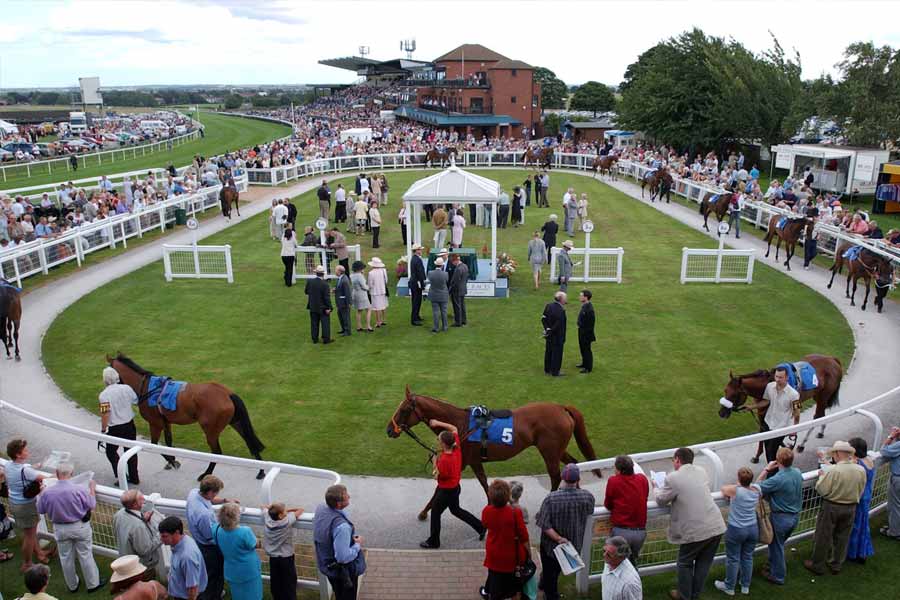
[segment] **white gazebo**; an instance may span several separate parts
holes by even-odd
[[[490,205],[491,223],[491,243],[490,282],[497,281],[497,209],[501,187],[498,182],[465,171],[452,164],[444,171],[414,182],[403,196],[406,210],[408,228],[407,237],[407,262],[411,260],[413,243],[422,245],[422,204],[467,204]]]

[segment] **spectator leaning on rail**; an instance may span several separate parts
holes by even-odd
[[[168,596],[170,600],[199,600],[207,589],[208,578],[203,556],[197,544],[192,537],[184,535],[182,522],[180,518],[173,516],[168,516],[160,523],[158,528],[162,542],[172,548],[172,555],[168,581]],[[222,595],[220,590],[215,600],[220,600]]]
[[[733,595],[739,578],[742,594],[749,594],[753,565],[753,551],[759,538],[759,531],[756,511],[756,507],[762,494],[758,485],[753,484],[753,471],[746,467],[741,467],[737,473],[738,484],[722,485],[721,492],[730,502],[725,539],[726,549],[726,577],[724,581],[716,580],[714,584],[716,588],[728,595]]]
[[[130,386],[121,384],[118,372],[113,367],[106,367],[103,371],[103,380],[106,387],[99,395],[99,405],[101,416],[101,433],[128,440],[136,440],[136,428],[133,417],[133,406],[138,404],[138,397]],[[106,456],[110,463],[118,486],[118,475],[117,468],[119,457],[118,450],[119,446],[107,442],[105,450]],[[127,478],[128,484],[139,485],[138,466],[138,459],[136,455],[129,458]]]
[[[634,463],[630,456],[622,455],[616,457],[614,465],[616,473],[608,481],[605,493],[604,506],[610,511],[611,535],[626,539],[630,547],[629,560],[636,565],[646,537],[647,501],[649,494],[649,482],[643,474],[634,472]]]
[[[297,600],[297,576],[293,538],[293,527],[297,520],[303,513],[303,508],[287,509],[284,503],[275,503],[269,506],[263,506],[265,527],[263,535],[263,548],[269,558],[270,584],[270,592],[273,600]]]
[[[208,579],[208,586],[204,585],[205,591],[201,590],[201,600],[220,600],[224,584],[223,565],[224,559],[212,536],[212,528],[217,522],[216,514],[212,507],[216,504],[223,504],[231,501],[226,498],[220,498],[216,495],[223,489],[224,485],[220,479],[213,475],[207,475],[201,480],[199,488],[195,488],[190,491],[186,501],[186,519],[191,536],[201,552],[205,567],[204,571]]]
[[[606,539],[603,547],[604,569],[601,576],[602,600],[642,600],[643,596],[641,580],[637,571],[633,564],[633,559],[629,542],[623,537],[614,535]]]
[[[712,564],[721,538],[726,529],[720,510],[714,502],[710,493],[708,477],[705,470],[693,465],[694,453],[690,448],[678,448],[673,458],[674,471],[666,476],[663,487],[655,490],[656,503],[661,506],[671,506],[670,521],[667,536],[669,542],[678,546],[677,570],[678,576],[678,588],[670,591],[670,597],[674,600],[695,600],[700,597],[706,577]]]
[[[866,487],[866,471],[854,459],[854,449],[847,441],[837,440],[831,450],[834,464],[824,470],[820,470],[816,490],[822,498],[822,505],[817,517],[812,558],[803,562],[804,568],[818,575],[824,574],[827,560],[830,571],[834,574],[839,573],[846,557],[847,549],[858,503]]]
[[[8,499],[9,511],[23,537],[22,544],[22,563],[21,567],[23,571],[32,566],[32,555],[36,556],[39,562],[46,563],[55,553],[55,549],[49,552],[42,550],[37,541],[36,531],[39,519],[34,496],[26,497],[25,492],[26,488],[35,481],[40,482],[44,479],[27,461],[30,455],[26,439],[12,439],[7,446],[7,455],[10,459],[4,466],[5,476],[8,488]],[[39,464],[34,467],[39,468]]]
[[[546,600],[558,600],[560,596],[558,590],[558,580],[561,570],[554,553],[555,546],[570,541],[577,552],[581,551],[587,520],[593,513],[595,502],[594,494],[579,488],[580,472],[576,464],[572,463],[566,465],[561,474],[562,483],[559,489],[550,493],[543,501],[536,517],[536,523],[541,530],[540,553],[542,568],[539,586],[544,592]]]
[[[224,576],[229,586],[232,598],[236,600],[262,600],[263,594],[260,559],[256,551],[260,544],[252,530],[248,527],[240,524],[240,505],[229,502],[221,507],[218,517],[218,524],[213,526],[212,531],[214,541],[224,557]]]
[[[362,550],[364,539],[355,533],[355,529],[344,510],[350,503],[350,497],[344,485],[333,485],[326,491],[324,504],[320,504],[315,511],[313,535],[318,569],[327,577],[335,593],[335,600],[356,600],[359,576],[365,572],[366,566],[365,556]]]
[[[771,511],[770,519],[773,531],[773,538],[768,547],[768,569],[763,569],[762,576],[771,583],[782,586],[785,582],[786,568],[784,549],[785,543],[797,526],[802,505],[802,489],[803,477],[801,472],[793,466],[794,454],[791,449],[783,447],[778,449],[775,461],[770,462],[760,474],[757,481],[764,496],[770,503]]]
[[[113,516],[113,525],[119,556],[136,555],[147,571],[147,578],[158,578],[162,583],[166,581],[165,565],[162,555],[162,544],[157,527],[164,517],[151,506],[145,503],[145,497],[140,491],[132,489],[123,493],[120,499],[122,506]]]
[[[889,513],[888,518],[888,525],[880,529],[880,534],[892,539],[900,540],[900,427],[893,426],[880,451],[881,459],[889,462],[891,472],[888,496]]]

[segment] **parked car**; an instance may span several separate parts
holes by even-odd
[[[38,148],[34,144],[22,142],[12,142],[2,145],[3,149],[14,154],[19,151],[30,154],[37,157],[40,153]]]
[[[77,138],[66,140],[64,144],[65,148],[71,152],[87,152],[95,149],[96,145],[86,140]]]
[[[50,157],[55,155],[55,146],[48,143],[38,143],[34,145],[38,148],[41,157]]]

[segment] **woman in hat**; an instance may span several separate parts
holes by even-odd
[[[369,298],[369,288],[366,276],[364,273],[365,265],[362,261],[355,261],[352,265],[352,274],[350,278],[352,289],[352,304],[356,310],[357,330],[359,332],[363,331],[361,320],[364,311],[366,314],[366,327],[365,331],[372,332],[371,321],[371,304]]]
[[[376,328],[386,326],[385,317],[385,311],[388,307],[388,298],[387,293],[388,281],[388,277],[385,265],[379,257],[373,257],[368,264],[370,268],[367,280],[371,298],[371,310],[375,312],[376,318]]]
[[[139,557],[135,555],[126,555],[118,558],[110,564],[114,574],[110,577],[111,593],[116,596],[116,600],[159,600],[167,598],[167,589],[157,581],[144,581],[147,568],[139,562]]]

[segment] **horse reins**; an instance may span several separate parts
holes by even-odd
[[[429,452],[429,462],[432,456],[436,456],[438,453],[434,448],[424,443],[411,428],[404,424],[400,426],[396,421],[396,416],[399,412],[399,408],[392,417],[391,422],[395,433],[404,433],[407,435],[423,448]],[[412,413],[422,422],[426,422],[423,416],[419,411],[414,398],[410,398],[410,402],[412,409]]]

